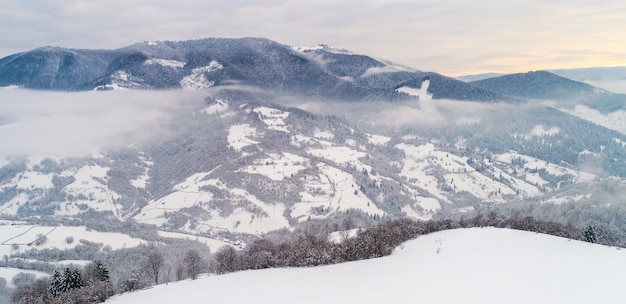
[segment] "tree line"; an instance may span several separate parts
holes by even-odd
[[[487,226],[536,232],[578,240],[594,241],[593,228],[582,231],[573,227],[557,223],[538,220],[531,217],[501,217],[492,212],[486,215],[478,215],[470,219],[416,221],[409,219],[395,220],[365,229],[360,229],[355,237],[347,238],[340,242],[332,242],[325,236],[320,236],[304,233],[287,241],[276,243],[268,239],[262,239],[254,241],[243,251],[238,251],[229,246],[223,247],[213,255],[213,271],[217,274],[222,274],[242,270],[278,267],[305,267],[340,263],[380,257],[391,254],[393,250],[404,242],[422,235],[444,230],[460,228],[483,227]]]
[[[136,269],[117,279],[117,284],[112,280],[107,266],[101,261],[97,260],[87,265],[81,270],[74,268],[67,268],[62,272],[58,270],[49,278],[38,279],[29,284],[22,284],[15,289],[11,297],[12,303],[24,304],[29,303],[42,304],[72,303],[77,304],[100,303],[116,293],[127,292],[169,282],[172,277],[176,280],[197,279],[201,273],[208,272],[222,274],[243,270],[283,267],[311,267],[380,257],[389,255],[401,244],[422,235],[449,229],[479,227],[500,227],[541,233],[590,242],[597,242],[596,230],[592,227],[582,230],[567,225],[525,217],[511,216],[507,218],[492,212],[485,215],[480,214],[468,219],[419,221],[408,219],[395,220],[366,228],[359,228],[354,237],[348,237],[348,232],[340,242],[331,241],[325,233],[313,234],[310,230],[298,231],[278,242],[264,238],[253,241],[243,250],[239,251],[231,246],[224,246],[207,261],[198,250],[189,249],[177,263],[169,263],[157,246],[139,262]]]

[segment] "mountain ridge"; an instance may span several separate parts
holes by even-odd
[[[569,79],[555,74],[548,71],[531,71],[531,72],[511,74],[480,80],[470,82],[470,84],[483,89],[514,97],[530,99],[553,100],[559,101],[562,106],[572,107],[577,104],[583,104],[599,110],[604,113],[613,112],[626,107],[626,95],[612,93],[607,91],[582,82]]]
[[[169,89],[185,87],[182,82],[190,77],[195,77],[196,89],[200,89],[236,83],[260,87],[287,94],[302,94],[330,99],[351,101],[382,99],[389,100],[406,99],[406,96],[395,91],[399,84],[415,78],[425,77],[423,73],[377,60],[367,56],[341,51],[332,51],[328,47],[314,48],[294,48],[263,38],[208,38],[199,40],[154,42],[139,43],[114,50],[85,50],[45,47],[0,58],[0,86],[11,85],[35,89],[80,91],[84,90],[121,88],[148,89]],[[494,93],[483,97],[483,92],[457,80],[434,73],[430,73],[439,83],[432,82],[436,98],[453,98],[467,100],[494,100]],[[212,70],[207,68],[212,62],[222,68]],[[460,89],[466,93],[454,93]]]

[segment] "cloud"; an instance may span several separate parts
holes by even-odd
[[[341,117],[365,130],[379,134],[412,129],[416,127],[432,129],[445,128],[480,123],[487,121],[492,117],[509,113],[516,113],[527,107],[542,107],[544,104],[526,105],[528,104],[515,105],[503,103],[499,104],[439,99],[418,101],[418,100],[400,102],[378,101],[352,103],[314,100],[292,99],[285,98],[279,101],[285,105],[299,108],[317,114]]]
[[[165,134],[179,113],[188,112],[203,101],[203,96],[197,93],[182,91],[122,91],[67,93],[34,91],[18,89],[0,89],[0,143],[0,156],[32,155],[58,157],[74,157],[87,156],[103,152],[110,148],[133,145]]]
[[[366,77],[377,74],[384,73],[405,72],[415,72],[415,69],[410,68],[408,67],[397,65],[384,65],[386,66],[378,67],[372,67],[367,70],[366,71],[361,77]]]

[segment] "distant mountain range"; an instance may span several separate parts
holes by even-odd
[[[581,82],[616,93],[622,94],[626,94],[626,66],[619,66],[615,67],[598,67],[584,68],[562,69],[552,69],[544,70],[562,77]],[[456,79],[466,82],[470,82],[507,75],[502,73],[485,73],[481,74],[468,75],[456,77]]]
[[[179,42],[145,42],[114,50],[84,50],[44,47],[13,55],[0,59],[0,86],[15,86],[34,89],[74,91],[123,88],[132,89],[202,89],[221,86],[250,86],[264,89],[276,94],[302,94],[324,98],[348,101],[369,100],[394,100],[406,98],[405,94],[398,93],[396,89],[405,85],[420,85],[426,78],[431,80],[430,90],[435,98],[487,101],[501,100],[506,97],[492,92],[488,92],[452,78],[429,72],[421,72],[376,60],[370,57],[334,49],[328,46],[311,48],[293,48],[269,40],[256,38],[237,39],[209,39]]]
[[[272,96],[291,94],[345,101],[384,100],[401,100],[407,98],[406,94],[399,93],[397,89],[405,86],[419,88],[425,80],[430,80],[429,91],[434,99],[448,99],[492,102],[522,98],[545,99],[562,99],[581,98],[586,100],[585,104],[608,112],[623,107],[625,97],[598,90],[590,86],[543,71],[508,75],[490,74],[460,77],[467,82],[430,72],[422,72],[327,46],[319,46],[311,48],[294,48],[261,38],[223,39],[213,38],[193,41],[173,42],[145,42],[114,50],[85,50],[44,47],[0,58],[0,86],[14,86],[42,90],[81,91],[88,90],[131,89],[205,89],[213,87],[246,86],[261,89],[262,100]],[[559,71],[563,74],[577,75],[583,72],[569,71]],[[620,70],[616,68],[614,76],[619,75]]]
[[[570,106],[578,104],[584,104],[591,107],[608,113],[619,109],[623,109],[626,104],[626,95],[613,93],[596,88],[588,84],[568,79],[546,71],[538,71],[534,72],[521,73],[506,75],[469,82],[474,86],[490,91],[496,92],[507,96],[511,96],[528,99],[555,100],[562,101],[561,105]]]
[[[455,78],[457,79],[466,82],[470,82],[475,81],[502,76],[507,75],[504,73],[480,73],[482,74],[478,74],[459,76]]]

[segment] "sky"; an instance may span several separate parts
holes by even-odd
[[[213,37],[262,37],[293,46],[308,46],[327,44],[425,71],[434,71],[450,76],[457,76],[489,72],[508,73],[544,69],[626,65],[626,1],[604,0],[511,0],[507,1],[425,0],[325,0],[309,1],[287,0],[176,0],[0,0],[0,57],[42,46],[58,46],[70,48],[113,49],[144,41],[163,40],[186,40]]]

